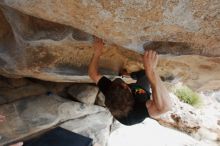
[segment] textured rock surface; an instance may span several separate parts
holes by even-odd
[[[59,95],[63,97],[69,97],[67,96],[66,95],[66,88],[70,86],[72,84],[70,83],[59,83],[51,82],[36,80],[37,79],[23,78],[16,79],[10,78],[6,78],[2,76],[0,76],[0,105],[13,102],[13,101],[34,96],[45,95],[50,95],[55,94]]]
[[[189,56],[185,55],[187,56],[177,56],[175,57],[163,56],[159,62],[158,69],[160,75],[165,77],[167,78],[167,82],[174,83],[182,82],[182,83],[187,85],[196,90],[200,88],[204,87],[205,87],[207,91],[209,89],[212,91],[216,89],[218,89],[219,85],[220,75],[219,77],[220,71],[220,58],[214,58],[198,56]],[[204,88],[203,89],[205,92]]]
[[[219,134],[220,128],[219,124],[218,126],[218,121],[220,118],[220,105],[216,100],[216,99],[210,96],[201,95],[203,101],[203,105],[199,108],[195,108],[187,104],[180,102],[176,96],[175,95],[171,95],[172,99],[173,99],[174,103],[173,107],[171,111],[163,115],[159,118],[156,120],[158,120],[160,124],[177,129],[186,133],[201,141],[203,141],[208,144],[211,145],[219,145],[220,133]]]
[[[37,84],[33,84],[31,85],[27,85],[25,86],[12,89],[10,88],[0,88],[0,104],[2,104],[10,102],[23,98],[31,96],[41,95],[46,93],[48,91],[41,85]]]
[[[53,83],[28,78],[16,79],[12,79],[1,77],[0,82],[0,95],[5,94],[9,103],[0,106],[0,114],[6,115],[7,118],[5,123],[0,124],[0,145],[20,139],[26,138],[30,138],[31,135],[37,135],[52,127],[61,125],[63,127],[75,132],[94,138],[94,143],[105,145],[107,141],[109,134],[118,129],[122,125],[117,122],[113,122],[111,114],[103,107],[91,105],[94,102],[99,105],[104,106],[104,98],[100,92],[98,93],[97,88],[89,84]],[[203,141],[212,146],[216,145],[220,136],[220,126],[219,121],[220,117],[219,112],[220,114],[219,91],[213,92],[213,90],[218,89],[217,86],[211,86],[207,90],[203,90],[205,94],[203,96],[204,105],[198,109],[194,108],[187,104],[181,102],[172,94],[172,98],[175,102],[172,111],[162,116],[157,120],[163,125],[177,129],[192,136],[198,140]],[[87,104],[70,101],[68,94],[71,93],[74,97],[78,97],[78,100]],[[164,79],[168,85],[173,81],[168,72],[164,78]],[[5,103],[5,98],[0,97],[0,101]],[[25,91],[30,87],[31,91]],[[32,96],[40,94],[40,96]]]
[[[68,120],[75,119],[88,115],[106,111],[104,108],[96,106],[90,106],[75,102],[66,100],[58,96],[52,95],[54,96],[41,96],[37,97],[37,96],[26,99],[21,100],[13,103],[0,106],[0,113],[6,115],[6,122],[0,125],[0,146],[5,144],[31,135],[54,126],[60,123]]]
[[[143,53],[143,47],[152,47],[160,53],[169,53],[178,55],[189,54],[196,54],[208,56],[219,56],[220,40],[220,25],[219,11],[220,7],[218,0],[188,1],[170,0],[142,1],[89,1],[85,0],[81,1],[72,1],[68,0],[60,1],[49,1],[35,0],[31,1],[23,0],[1,0],[0,21],[0,74],[13,78],[24,76],[32,77],[50,81],[81,82],[91,82],[87,75],[87,67],[92,55],[92,50],[93,34],[110,42],[106,45],[100,65],[102,69],[101,73],[115,75],[121,66],[131,70],[135,70],[139,68],[139,64],[136,60],[140,60],[140,55],[122,48],[130,49],[139,53]],[[181,58],[170,56],[165,59],[170,62],[162,67],[165,73],[171,71],[167,66],[174,66],[179,73],[177,77],[184,76],[182,79],[186,82],[193,80],[192,86],[198,86],[205,83],[206,78],[213,80],[220,77],[215,75],[208,77],[204,77],[209,70],[218,74],[220,71],[218,67],[220,62],[218,58],[204,58],[196,56],[188,56]],[[195,71],[191,64],[198,57],[199,65],[195,64],[201,70]],[[181,74],[181,72],[185,72],[190,70],[191,74]],[[199,74],[202,78],[198,79],[194,72]],[[207,65],[207,59],[211,64]],[[112,43],[118,44],[113,46]],[[188,62],[183,64],[182,61]]]
[[[101,146],[106,146],[110,133],[110,126],[112,123],[112,117],[110,113],[111,112],[102,112],[95,114],[86,116],[86,117],[66,122],[64,124],[60,125],[61,127],[77,133],[84,135],[84,136],[92,138],[94,143],[96,143],[100,145]]]
[[[95,104],[102,106],[105,106],[105,98],[102,92],[100,91],[97,96],[97,98],[95,102]]]
[[[32,135],[36,135],[40,134],[49,129],[53,127],[61,124],[63,127],[75,132],[88,136],[94,139],[94,144],[96,143],[104,146],[107,142],[110,132],[110,126],[112,122],[112,117],[110,113],[104,108],[93,105],[95,101],[98,92],[98,88],[89,84],[79,84],[61,83],[57,83],[42,81],[34,79],[27,78],[15,79],[11,79],[0,76],[0,103],[4,105],[0,105],[0,114],[6,115],[6,120],[4,123],[0,123],[0,145],[8,143],[15,141],[19,139],[29,139]],[[70,97],[65,95],[69,93],[80,101],[85,103],[74,102],[56,95],[57,94],[68,98]]]
[[[116,43],[127,48],[135,49],[141,51],[144,43],[151,41],[160,41],[183,42],[194,47],[190,49],[198,49],[197,53],[213,55],[220,55],[219,45],[220,25],[220,16],[219,12],[220,6],[218,0],[214,0],[192,1],[188,0],[184,1],[174,0],[167,0],[145,1],[144,0],[136,1],[125,0],[119,1],[91,1],[87,0],[79,1],[72,1],[68,0],[52,2],[53,1],[46,2],[42,0],[36,0],[32,1],[24,0],[5,0],[0,3],[14,8],[27,14],[55,22],[72,26]]]
[[[46,80],[59,81],[77,81],[79,82],[84,80],[89,81],[89,78],[85,76],[87,73],[87,65],[91,58],[92,54],[91,41],[92,43],[92,36],[77,29],[68,26],[55,23],[40,19],[27,15],[21,13],[6,6],[3,10],[5,16],[3,16],[2,11],[0,13],[3,23],[1,23],[1,36],[0,40],[2,47],[0,48],[1,60],[0,59],[1,65],[1,74],[13,77],[20,76],[25,76],[39,78]],[[123,65],[122,56],[117,55],[117,53],[106,53],[105,58],[101,66],[102,68],[102,72],[110,74],[114,74],[114,71]],[[112,62],[112,65],[109,65],[109,60],[114,59],[116,63]],[[106,52],[110,52],[109,48]],[[103,68],[106,66],[110,68]]]
[[[81,84],[74,84],[69,87],[68,92],[72,97],[74,99],[79,101],[83,103],[90,104],[94,104],[97,96],[98,90],[99,90],[98,87],[94,86],[95,85]]]

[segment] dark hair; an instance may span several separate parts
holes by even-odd
[[[105,104],[108,109],[109,109],[111,113],[114,117],[119,118],[126,117],[128,115],[129,111],[131,111],[133,107],[134,101],[133,96],[131,92],[128,87],[125,86],[126,84],[123,85],[123,83],[118,83],[112,82],[108,89],[107,93],[106,91],[106,96],[107,96],[105,100]]]

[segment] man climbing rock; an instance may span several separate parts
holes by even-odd
[[[105,96],[105,104],[115,118],[121,123],[127,125],[131,125],[139,123],[143,121],[146,117],[150,117],[154,118],[161,114],[162,114],[170,110],[172,104],[168,92],[166,88],[163,84],[157,72],[156,73],[156,68],[158,60],[158,56],[156,52],[151,50],[149,51],[145,51],[143,58],[144,70],[139,71],[131,73],[131,77],[137,80],[137,82],[132,84],[126,84],[122,79],[118,78],[112,81],[104,76],[100,75],[98,71],[98,63],[102,54],[103,46],[104,48],[104,44],[101,39],[96,39],[94,45],[94,53],[91,61],[89,67],[89,75],[92,80],[97,84],[100,90]],[[150,92],[150,87],[151,89],[152,92]]]

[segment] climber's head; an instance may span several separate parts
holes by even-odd
[[[129,111],[131,111],[133,106],[134,102],[133,96],[131,91],[127,84],[122,80],[120,79],[115,79],[111,84],[106,94],[106,98],[105,103],[107,107],[110,111],[114,117],[119,118],[124,117],[128,115]]]

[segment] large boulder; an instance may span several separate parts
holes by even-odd
[[[137,1],[125,0],[114,2],[103,0],[105,1],[92,1],[88,0],[78,1],[72,1],[68,0],[60,1],[50,1],[46,2],[42,0],[35,0],[31,1],[27,0],[2,0],[1,4],[11,7],[29,15],[58,23],[75,27],[86,32],[100,37],[130,49],[138,51],[143,51],[142,48],[143,44],[153,41],[183,42],[190,48],[184,48],[187,52],[195,49],[197,54],[204,54],[214,56],[220,56],[219,42],[220,26],[220,16],[219,12],[220,6],[218,0],[214,0],[192,1],[188,0],[184,1],[174,0],[152,0],[148,1],[142,0]]]
[[[111,112],[106,111],[105,112],[101,112],[96,114],[89,115],[85,117],[74,120],[69,121],[64,123],[65,124],[60,125],[61,127],[74,132],[84,135],[84,136],[92,138],[94,144],[98,144],[101,146],[106,146],[110,135],[110,126],[112,123],[113,118],[112,117],[110,113]]]
[[[205,87],[207,89],[214,90],[218,90],[220,86],[219,84],[220,78],[219,74],[220,72],[220,67],[219,62],[220,64],[220,58],[218,57],[205,57],[193,55],[184,55],[180,56],[173,57],[167,56],[161,56],[158,66],[158,71],[160,75],[166,77],[164,78],[168,80],[165,80],[173,85],[179,82],[181,82],[195,90],[201,91],[205,91]],[[200,87],[202,90],[199,90]]]
[[[45,87],[41,85],[37,84],[31,84],[26,86],[25,86],[12,89],[8,88],[0,88],[0,105],[3,104],[17,100],[23,98],[31,96],[35,96],[39,95],[46,94],[47,91]]]
[[[220,131],[220,127],[218,123],[220,118],[219,111],[220,113],[220,105],[216,100],[216,99],[210,96],[200,95],[202,100],[203,100],[203,104],[202,106],[198,108],[193,107],[190,105],[179,101],[179,100],[175,95],[171,94],[171,97],[174,102],[173,107],[171,111],[165,114],[160,116],[157,120],[159,123],[165,126],[171,127],[179,130],[190,135],[198,140],[199,140],[211,145],[219,145],[220,134],[219,131]]]
[[[0,76],[0,105],[13,102],[14,101],[24,98],[33,97],[31,96],[50,95],[55,94],[59,95],[63,97],[68,97],[66,92],[66,88],[72,84],[70,83],[60,83],[44,81],[34,79],[26,78],[19,78],[15,79],[11,78],[6,78],[2,76]]]
[[[30,77],[59,82],[92,82],[87,75],[87,70],[93,51],[93,44],[94,35],[106,40],[107,44],[105,46],[103,57],[101,57],[100,66],[101,74],[116,75],[121,68],[126,68],[130,71],[134,71],[141,68],[140,58],[144,48],[156,49],[159,53],[166,54],[174,54],[165,56],[159,63],[159,67],[161,67],[161,76],[171,75],[175,79],[182,81],[193,87],[198,88],[209,80],[214,80],[219,79],[219,57],[220,52],[219,21],[219,2],[214,0],[194,1],[165,0],[149,1],[120,1],[116,2],[104,1],[71,1],[67,0],[54,2],[50,1],[34,0],[30,1],[24,0],[1,0],[0,5],[0,74],[9,77],[17,78],[24,77]],[[187,55],[189,56],[178,57],[172,56],[175,55]],[[203,55],[208,57],[194,56],[196,55]],[[206,76],[212,72],[213,76]]]
[[[38,78],[45,80],[55,81],[59,82],[63,81],[68,82],[75,82],[90,81],[87,75],[87,67],[93,52],[92,46],[93,36],[84,32],[69,26],[51,22],[24,14],[8,7],[4,7],[0,13],[1,21],[4,21],[1,23],[0,42],[1,46],[0,51],[0,62],[1,67],[0,72],[3,75],[14,78],[24,76]],[[116,49],[112,49],[113,53],[106,53],[111,50],[106,50],[105,56],[102,60],[101,68],[101,72],[109,75],[116,74],[116,72],[122,65],[125,59],[125,57],[118,55],[116,47],[113,47]],[[109,60],[116,60],[110,64],[109,65]]]
[[[98,92],[98,87],[94,86],[96,85],[82,84],[74,84],[69,87],[68,92],[72,97],[74,99],[83,103],[89,104],[93,104],[95,103]]]
[[[6,116],[6,121],[0,125],[1,132],[0,133],[0,145],[4,145],[11,142],[27,137],[34,134],[38,134],[38,133],[48,129],[60,123],[63,123],[68,120],[78,119],[79,118],[87,116],[85,115],[93,114],[101,112],[108,112],[104,108],[92,105],[86,105],[79,103],[67,100],[55,95],[47,96],[43,95],[41,96],[34,96],[30,98],[23,99],[13,103],[0,106],[0,113]]]

